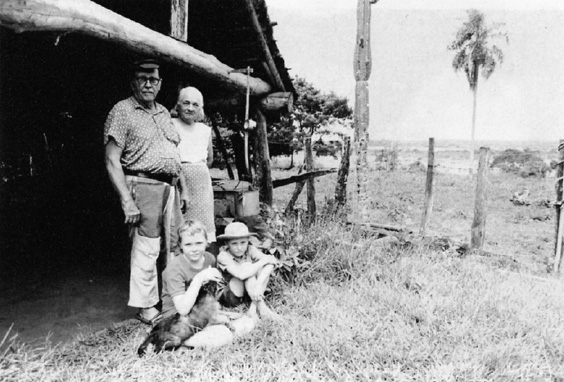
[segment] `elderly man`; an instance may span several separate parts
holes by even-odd
[[[154,60],[143,60],[135,62],[131,82],[132,96],[117,103],[110,112],[107,118],[104,129],[105,160],[108,173],[112,184],[119,196],[125,217],[125,223],[130,225],[132,238],[129,306],[140,308],[136,318],[147,324],[152,324],[161,316],[156,306],[159,301],[157,263],[159,253],[166,253],[167,258],[177,248],[177,229],[182,223],[182,217],[176,185],[181,175],[181,162],[177,147],[180,137],[171,121],[171,117],[167,109],[155,101],[163,80],[159,77],[159,64]],[[186,203],[186,196],[181,199]]]

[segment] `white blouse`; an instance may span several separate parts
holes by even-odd
[[[182,162],[196,163],[201,162],[206,163],[208,155],[208,147],[211,134],[211,128],[203,123],[199,122],[192,126],[188,126],[182,123],[179,118],[173,118],[172,120],[180,136],[180,141],[178,148]]]

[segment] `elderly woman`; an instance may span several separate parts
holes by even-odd
[[[193,87],[187,87],[180,91],[176,105],[177,117],[172,119],[181,139],[178,148],[182,163],[182,169],[185,179],[189,203],[184,214],[185,220],[193,219],[204,223],[208,236],[209,243],[216,242],[213,191],[209,169],[213,161],[213,154],[211,132],[211,128],[200,121],[204,120],[203,97],[200,91]]]

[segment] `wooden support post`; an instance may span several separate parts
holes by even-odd
[[[291,214],[294,209],[295,204],[298,198],[304,187],[305,183],[305,181],[301,181],[301,182],[296,183],[296,187],[285,209],[284,214],[287,216]]]
[[[488,177],[488,164],[489,148],[481,147],[477,177],[477,182],[474,213],[474,218],[471,229],[471,248],[482,249],[485,241],[485,230],[487,214],[487,199]]]
[[[239,133],[235,133],[231,135],[231,141],[235,157],[235,164],[237,169],[238,175],[238,179],[250,182],[252,181],[252,176],[249,169],[245,168],[244,149],[244,143],[242,138]]]
[[[429,138],[428,161],[426,182],[425,193],[425,199],[424,210],[421,223],[420,230],[420,235],[424,236],[426,232],[427,225],[430,219],[431,214],[433,206],[434,196],[434,167],[435,169],[434,160],[434,138]]]
[[[229,163],[229,159],[225,145],[221,136],[221,134],[217,125],[217,122],[215,118],[211,118],[212,127],[214,131],[216,137],[216,141],[218,145],[218,147],[223,156],[228,173],[229,179],[234,180],[234,174],[232,169]]]
[[[353,209],[353,214],[362,221],[368,218],[368,201],[367,178],[368,167],[366,163],[368,142],[367,130],[369,125],[369,95],[368,82],[371,72],[370,21],[371,17],[370,4],[377,2],[373,0],[358,0],[357,7],[357,27],[356,42],[353,63],[354,75],[356,83],[355,88],[355,105],[354,116],[356,155],[357,155],[356,166],[356,204]]]
[[[307,207],[308,221],[311,225],[315,220],[316,214],[315,191],[315,178],[311,178],[307,180]],[[306,171],[309,172],[313,171],[313,158],[311,136],[307,136],[305,140],[305,163]]]
[[[338,169],[337,183],[335,191],[335,204],[337,209],[342,208],[346,205],[347,196],[347,192],[346,186],[348,178],[350,165],[350,137],[346,137],[345,140],[339,170]]]
[[[256,109],[255,113],[255,117],[257,125],[255,131],[254,138],[254,159],[255,171],[254,184],[259,188],[260,201],[268,206],[272,206],[273,198],[273,191],[270,158],[267,135],[267,123],[265,117],[260,109]]]
[[[189,0],[171,0],[171,8],[170,31],[170,36],[176,39],[181,41],[188,42],[188,16]]]
[[[563,185],[564,167],[564,140],[560,140],[558,150],[559,148],[559,162],[557,170],[556,195],[556,225],[555,250],[554,273],[560,273],[563,243],[564,227],[564,215],[562,209],[564,196],[563,195],[564,189]]]

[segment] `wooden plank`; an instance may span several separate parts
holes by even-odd
[[[273,180],[273,188],[285,186],[294,183],[305,181],[308,179],[317,177],[325,175],[336,172],[336,169],[332,169],[328,170],[323,170],[308,172],[298,175],[293,176],[286,178]]]
[[[117,44],[139,54],[153,57],[190,70],[194,75],[198,75],[241,93],[246,92],[247,84],[247,78],[245,74],[233,72],[233,68],[222,63],[213,56],[200,51],[185,43],[159,33],[88,0],[1,0],[0,5],[0,25],[18,32],[35,31],[62,32],[60,33],[74,32],[87,35]],[[258,78],[251,77],[248,81],[252,96],[262,96],[270,93],[272,89],[271,85]]]
[[[406,227],[397,226],[386,224],[371,222],[361,222],[347,221],[346,225],[353,225],[361,227],[376,229],[380,229],[388,231],[407,233],[411,233],[412,231],[411,230],[406,228]]]
[[[171,0],[171,8],[170,31],[170,36],[176,39],[184,42],[188,42],[188,18],[189,0]]]

